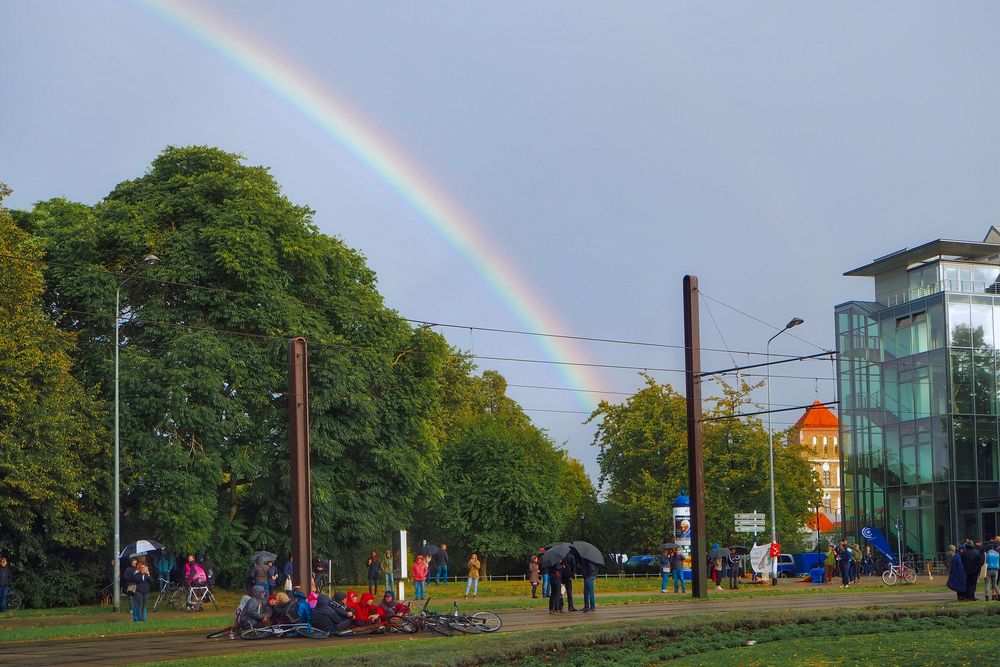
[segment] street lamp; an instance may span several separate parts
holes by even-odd
[[[767,341],[766,348],[766,395],[768,416],[769,456],[770,484],[770,510],[772,544],[777,543],[776,531],[775,493],[774,470],[774,453],[771,417],[770,381],[770,355],[769,348],[772,341],[786,331],[796,326],[803,324],[804,320],[794,316],[785,326]],[[771,581],[772,585],[777,585],[778,557],[773,557],[772,562],[772,576]]]
[[[116,612],[120,610],[121,585],[120,580],[120,555],[121,551],[120,536],[120,443],[119,410],[119,336],[121,311],[120,302],[121,288],[145,266],[151,266],[156,264],[161,260],[153,254],[145,256],[142,261],[143,265],[119,283],[116,290],[115,302],[114,369],[115,373],[114,384],[114,556],[113,607]]]

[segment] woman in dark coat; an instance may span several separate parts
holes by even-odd
[[[958,600],[964,600],[966,588],[966,577],[961,555],[953,552],[949,549],[952,554],[949,566],[949,573],[947,583],[947,587],[956,592]]]
[[[148,595],[150,591],[152,580],[147,563],[138,564],[132,575],[130,583],[135,584],[135,590],[132,595],[132,601],[133,621],[146,621],[146,606]]]

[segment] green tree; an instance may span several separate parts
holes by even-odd
[[[628,549],[652,549],[665,540],[669,541],[673,500],[688,484],[685,399],[668,385],[661,385],[646,375],[646,385],[620,405],[601,402],[591,419],[600,419],[594,441],[600,448],[601,483],[606,485],[608,504],[615,508],[630,532]],[[758,418],[735,418],[703,422],[705,475],[706,528],[708,540],[724,542],[744,537],[733,533],[733,513],[769,509],[768,434]],[[779,539],[794,541],[819,496],[818,481],[797,443],[775,446],[776,509]],[[705,418],[732,416],[742,411],[749,387],[743,386],[737,390],[725,388]],[[778,433],[775,442],[785,441]]]
[[[93,554],[107,533],[109,439],[104,429],[100,405],[73,376],[74,335],[59,331],[41,305],[44,283],[39,257],[44,253],[39,241],[17,227],[2,201],[11,191],[0,183],[0,349],[0,553],[8,554],[20,580],[18,584],[30,605],[71,604],[94,593],[95,572],[99,567]]]
[[[47,306],[65,313],[58,324],[77,335],[80,377],[109,400],[112,393],[111,343],[115,289],[148,251],[160,256],[161,263],[124,284],[122,299],[121,384],[125,535],[150,536],[182,550],[209,550],[233,576],[241,575],[247,549],[265,546],[280,551],[288,550],[289,514],[286,339],[300,334],[309,340],[314,550],[340,560],[385,537],[389,529],[406,526],[413,512],[413,490],[423,488],[440,456],[433,419],[441,394],[441,375],[452,354],[440,336],[424,328],[414,329],[383,304],[374,275],[360,254],[314,227],[310,209],[290,203],[266,169],[244,165],[240,156],[207,147],[167,148],[142,178],[124,182],[93,208],[59,199],[39,203],[24,224],[44,238],[49,257]]]
[[[463,380],[465,403],[457,407],[457,414],[443,447],[439,476],[441,495],[428,512],[451,543],[479,552],[485,565],[487,558],[522,558],[542,545],[562,537],[580,521],[580,515],[594,499],[594,490],[581,465],[555,446],[545,433],[533,425],[516,403],[505,396],[506,382],[499,373],[488,371],[481,377],[467,377]]]

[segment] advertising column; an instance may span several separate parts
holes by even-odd
[[[691,554],[692,534],[690,498],[686,494],[686,490],[681,489],[681,493],[675,500],[673,506],[673,541],[682,551],[685,555],[685,570],[683,575],[685,579],[690,580],[691,576]]]

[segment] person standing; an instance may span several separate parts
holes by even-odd
[[[661,577],[661,593],[667,593],[667,589],[668,581],[671,575],[671,558],[669,549],[663,549],[660,556],[658,558],[658,564]]]
[[[413,568],[413,572],[415,592],[415,599],[419,600],[423,600],[425,595],[425,586],[428,573],[428,566],[423,555],[417,555]]]
[[[293,584],[294,562],[292,557],[290,556],[283,566],[281,580],[282,578],[282,587],[287,592],[291,592],[293,589]]]
[[[862,572],[863,554],[859,545],[856,542],[853,546],[852,556],[853,574],[852,583],[860,583],[861,576]]]
[[[0,613],[8,611],[7,597],[12,583],[12,573],[6,558],[0,558]]]
[[[563,605],[561,575],[564,562],[560,562],[548,568],[550,577],[549,614],[564,613]]]
[[[395,586],[393,560],[393,552],[390,550],[385,550],[383,557],[383,571],[385,579],[385,591],[393,591]]]
[[[481,565],[477,554],[473,551],[467,565],[468,569],[468,573],[467,584],[465,592],[465,598],[467,599],[471,587],[473,591],[473,597],[476,597],[478,592],[478,584],[480,576],[480,569]]]
[[[132,577],[131,582],[135,587],[132,596],[132,600],[133,622],[146,621],[146,605],[152,582],[149,569],[146,563],[139,564]]]
[[[825,571],[825,583],[827,584],[832,583],[832,581],[836,567],[837,559],[836,548],[831,544],[828,549],[825,555],[824,565]]]
[[[962,601],[966,599],[965,591],[966,583],[965,573],[961,556],[956,550],[953,545],[948,545],[946,558],[948,559],[949,571],[946,587],[956,592],[957,600]]]
[[[439,585],[443,583],[447,584],[448,580],[448,564],[449,562],[446,544],[442,543],[439,550],[434,556],[435,572],[435,582]]]
[[[965,599],[969,601],[976,601],[975,595],[982,566],[984,559],[981,553],[975,546],[971,540],[968,540],[961,554],[962,563],[966,578]]]
[[[570,612],[576,612],[580,610],[574,606],[573,599],[573,582],[576,572],[577,562],[575,556],[570,551],[563,560],[563,566],[561,572],[561,581],[565,589],[566,606]]]
[[[728,581],[730,590],[738,590],[738,585],[741,563],[741,559],[740,555],[736,553],[735,549],[731,548],[728,557],[728,570],[729,574]]]
[[[258,586],[263,589],[265,600],[269,596],[270,588],[269,568],[265,562],[263,557],[259,557],[253,567],[252,580],[252,586]]]
[[[542,597],[548,598],[550,594],[550,568],[541,568]],[[537,556],[540,565],[543,556],[545,552],[544,548],[539,548]]]
[[[836,557],[842,581],[841,588],[847,588],[850,584],[850,570],[851,558],[850,551],[847,545],[847,540],[842,540],[836,551]]]
[[[985,555],[985,566],[987,569],[987,578],[986,599],[988,602],[991,598],[995,601],[1000,599],[1000,590],[998,590],[997,579],[1000,572],[1000,554],[994,545],[991,544]]]
[[[584,581],[584,605],[583,612],[592,612],[596,611],[596,606],[595,585],[597,573],[597,565],[586,559],[582,559],[581,564],[581,570]]]
[[[367,574],[369,592],[373,597],[377,594],[377,590],[381,571],[381,563],[376,549],[372,549],[366,564],[368,569]]]
[[[539,560],[537,555],[533,554],[530,558],[528,566],[528,580],[531,586],[531,597],[534,599],[538,598],[537,590],[539,582],[540,574]]]
[[[671,573],[673,578],[673,592],[678,592],[678,583],[680,586],[681,592],[686,593],[686,586],[684,576],[684,569],[685,553],[679,548],[675,548],[670,558]]]

